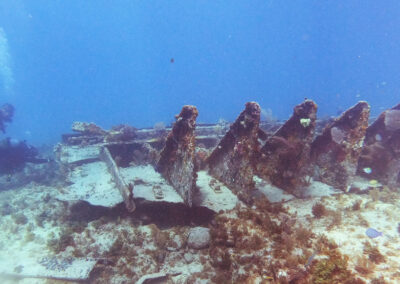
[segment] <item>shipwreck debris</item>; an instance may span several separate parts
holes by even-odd
[[[74,122],[72,126],[72,130],[77,133],[71,134],[66,134],[62,136],[63,142],[69,145],[78,145],[83,146],[96,144],[101,143],[120,142],[124,142],[133,141],[137,137],[136,133],[137,129],[131,126],[125,124],[121,124],[113,127],[108,131],[105,130],[98,126],[94,123],[80,122]]]
[[[6,258],[0,260],[0,274],[3,280],[4,277],[8,277],[16,279],[32,278],[53,279],[68,281],[83,281],[88,280],[90,273],[96,265],[97,261],[96,259],[82,258],[70,258],[49,256],[45,256],[38,259],[32,257],[18,258]]]
[[[361,153],[363,143],[368,123],[370,107],[366,101],[361,101],[346,111],[338,118],[324,128],[323,132],[313,142],[311,151],[312,159],[315,164],[315,171],[314,176],[316,179],[342,190],[346,191],[353,179],[356,173],[358,160]]]
[[[193,193],[195,189],[197,175],[195,167],[195,133],[196,119],[198,115],[198,111],[195,106],[185,105],[178,116],[176,116],[176,120],[171,131],[168,135],[165,146],[162,151],[157,165],[157,169],[182,197],[187,206],[192,206]]]
[[[399,182],[400,164],[400,103],[392,108],[383,112],[379,116],[367,129],[363,148],[358,165],[358,174],[370,179],[377,179],[390,186],[394,186]]]
[[[293,190],[308,183],[306,178],[313,174],[310,165],[310,151],[315,129],[317,106],[312,100],[305,100],[304,102],[296,106],[290,119],[281,126],[272,137],[268,138],[266,142],[260,151],[259,160],[257,164],[257,174],[263,178],[271,181],[274,185],[286,190]]]
[[[107,132],[105,138],[105,142],[122,142],[131,141],[135,139],[137,135],[136,134],[137,129],[129,125],[123,124],[119,124],[121,125],[114,126]]]
[[[101,135],[105,135],[107,132],[100,127],[93,123],[81,122],[80,122],[77,121],[72,124],[72,130],[76,132],[80,133],[83,135],[92,136]]]
[[[101,159],[107,166],[108,170],[112,176],[114,181],[124,200],[126,207],[129,212],[133,212],[136,208],[135,204],[133,200],[133,185],[132,183],[126,184],[124,180],[121,176],[118,167],[112,157],[107,147],[103,147],[100,154]]]
[[[247,102],[244,109],[217,146],[213,151],[207,160],[209,172],[212,176],[226,184],[230,189],[235,191],[243,199],[247,199],[254,188],[253,176],[256,159],[256,155],[259,147],[258,136],[261,107],[255,102]]]

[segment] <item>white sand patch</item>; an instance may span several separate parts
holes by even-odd
[[[197,184],[199,191],[194,198],[194,204],[197,206],[203,206],[208,208],[216,212],[220,210],[229,210],[233,209],[236,205],[238,201],[237,196],[232,193],[224,184],[217,181],[215,186],[218,186],[219,190],[215,191],[210,185],[212,177],[205,171],[199,171],[198,174]]]
[[[331,186],[318,181],[312,181],[310,185],[304,189],[302,193],[302,197],[316,197],[327,196],[338,193],[342,193],[342,191]]]
[[[349,264],[350,268],[354,268],[357,264],[359,258],[368,258],[364,251],[366,241],[377,248],[385,258],[385,261],[376,265],[372,275],[368,275],[368,279],[383,276],[388,283],[399,283],[400,279],[396,274],[400,268],[400,237],[397,227],[400,220],[400,201],[396,199],[391,200],[392,204],[387,203],[380,201],[372,201],[371,197],[365,194],[361,195],[342,193],[334,196],[318,197],[292,200],[286,203],[288,209],[291,214],[297,213],[297,220],[316,234],[324,234],[330,239],[336,242],[341,253],[349,257]],[[312,213],[312,206],[318,202],[322,203],[327,209],[341,213],[342,219],[340,223],[330,228],[329,226],[333,218],[329,215],[316,220]],[[383,236],[372,239],[366,235],[366,231],[369,227],[373,228],[383,233]],[[360,209],[354,210],[352,206],[360,201]],[[360,182],[360,188],[365,188],[368,181]],[[322,192],[326,185],[320,184]]]
[[[0,278],[5,277],[30,278],[28,277],[51,278],[70,279],[77,280],[86,279],[96,262],[95,260],[91,260],[78,258],[66,258],[61,256],[56,256],[49,249],[47,244],[49,240],[59,235],[60,229],[56,224],[55,218],[61,217],[64,210],[63,204],[54,199],[59,192],[53,188],[31,184],[26,187],[11,191],[4,192],[0,192],[0,201],[4,210],[4,202],[10,205],[0,220]],[[38,279],[32,282],[25,280],[26,283],[41,283]]]
[[[278,202],[290,200],[296,197],[294,197],[294,196],[273,185],[262,179],[257,176],[254,176],[254,181],[256,185],[257,190],[264,194],[270,202]]]

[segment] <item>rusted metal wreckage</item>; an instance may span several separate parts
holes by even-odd
[[[357,175],[373,178],[391,186],[399,183],[400,163],[400,104],[384,112],[368,127],[369,112],[370,108],[366,102],[359,102],[337,118],[327,122],[322,129],[316,115],[317,106],[312,100],[306,100],[294,108],[293,115],[284,123],[260,122],[261,107],[255,102],[246,103],[245,108],[231,125],[224,124],[196,126],[197,110],[195,106],[184,106],[171,128],[144,129],[138,130],[124,124],[106,131],[92,123],[75,123],[72,128],[78,133],[63,135],[63,142],[57,146],[56,152],[61,163],[71,168],[88,162],[103,161],[128,210],[135,211],[135,202],[142,200],[150,202],[176,202],[184,203],[188,206],[206,206],[215,211],[232,208],[226,205],[226,196],[218,201],[218,195],[221,191],[220,186],[214,186],[218,181],[230,195],[231,207],[238,201],[232,192],[244,202],[250,202],[257,191],[254,180],[256,176],[294,195],[307,189],[312,179],[322,182],[342,191],[348,191]],[[154,185],[146,179],[146,175],[162,175]],[[142,172],[126,171],[130,167],[142,167]],[[371,175],[364,171],[365,167],[372,169]]]

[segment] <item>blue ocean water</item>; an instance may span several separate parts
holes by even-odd
[[[306,97],[315,100],[319,106],[319,116],[334,115],[361,100],[366,100],[371,104],[373,116],[399,102],[400,82],[399,52],[400,48],[400,1],[390,0],[382,2],[365,0],[331,1],[129,1],[111,1],[1,0],[0,5],[0,104],[11,103],[16,107],[14,122],[9,125],[7,135],[26,140],[35,145],[58,142],[61,134],[69,131],[73,121],[93,121],[106,129],[115,124],[126,123],[138,127],[151,127],[157,122],[171,123],[184,104],[195,104],[199,110],[198,122],[215,122],[220,118],[233,121],[248,100],[258,101],[264,110],[271,109],[274,116],[284,120],[291,114],[292,108]]]

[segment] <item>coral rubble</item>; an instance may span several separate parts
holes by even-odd
[[[166,144],[162,151],[157,165],[157,169],[182,197],[188,206],[192,206],[193,193],[195,189],[196,180],[197,176],[195,166],[195,137],[194,132],[196,124],[196,119],[198,115],[198,111],[196,107],[189,105],[185,105],[177,117],[172,129],[167,138]]]
[[[117,165],[112,157],[110,152],[107,147],[103,147],[100,155],[102,160],[106,163],[108,170],[112,176],[117,188],[118,188],[120,193],[124,200],[126,207],[129,212],[133,212],[136,208],[135,204],[133,200],[133,184],[127,184],[121,176],[120,172]]]
[[[209,169],[209,173],[217,179],[225,183],[231,189],[243,197],[246,198],[254,187],[253,175],[257,152],[259,147],[258,139],[258,135],[261,107],[255,102],[248,102],[241,113],[209,157],[207,161]]]
[[[312,100],[306,100],[294,108],[294,112],[290,119],[282,126],[278,129],[274,135],[268,139],[260,151],[259,161],[257,164],[257,172],[259,176],[270,181],[277,186],[287,190],[292,190],[305,184],[307,176],[311,176],[310,163],[310,148],[314,134],[317,106]]]
[[[358,169],[359,174],[369,178],[378,179],[382,182],[390,186],[395,186],[398,181],[399,183],[400,163],[400,103],[394,107],[381,113],[379,117],[367,128],[363,149],[359,160]],[[365,168],[369,168],[371,172],[365,172]]]
[[[315,178],[319,180],[342,190],[347,190],[356,173],[358,160],[361,153],[363,142],[368,124],[370,107],[367,102],[361,101],[346,111],[338,118],[324,128],[323,132],[313,141],[311,152],[312,159],[315,164]]]

